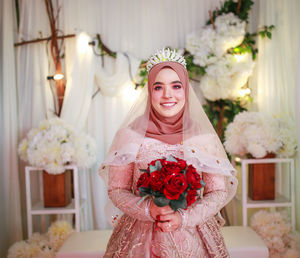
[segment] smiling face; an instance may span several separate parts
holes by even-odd
[[[181,111],[184,106],[185,102],[185,92],[182,84],[176,72],[172,69],[168,68],[164,68],[158,73],[152,86],[152,96],[151,100],[153,108],[161,115],[165,117],[171,117],[177,114]]]

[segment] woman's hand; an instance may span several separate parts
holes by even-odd
[[[158,207],[153,201],[152,199],[150,206],[150,213],[151,217],[155,220],[158,220],[158,216],[166,215],[169,214],[174,213],[174,212],[169,205],[162,207]]]
[[[177,212],[173,212],[173,213],[165,215],[162,215],[158,217],[159,222],[157,222],[157,226],[164,232],[169,232],[174,231],[180,227],[182,222],[182,220],[181,215]]]
[[[170,232],[176,230],[181,225],[182,221],[181,215],[177,212],[174,212],[169,205],[162,207],[157,207],[153,201],[151,201],[150,208],[150,214],[153,219],[156,220],[156,226],[157,226],[164,232]]]

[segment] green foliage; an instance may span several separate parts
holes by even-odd
[[[259,34],[262,38],[269,37],[267,38],[272,39],[272,35],[271,31],[276,27],[273,25],[269,26],[264,26],[264,28],[258,32],[258,36]]]
[[[148,80],[147,77],[148,73],[146,68],[142,68],[141,70],[140,68],[139,75],[140,79],[141,77],[141,81],[139,82],[139,86],[144,87],[146,84]]]
[[[180,208],[182,209],[186,209],[187,207],[187,203],[186,199],[187,193],[185,190],[179,197],[178,200],[171,200],[169,204],[171,208],[175,211],[176,211]]]
[[[232,0],[228,0],[224,2],[223,6],[221,6],[220,10],[217,10],[213,11],[212,16],[213,16],[213,20],[215,20],[217,16],[228,13],[233,13],[237,16],[242,20],[248,22],[248,15],[252,5],[253,5],[253,1],[251,0],[242,0],[241,3],[240,9],[238,11],[238,2],[236,2]],[[211,20],[208,20],[206,24],[211,24]]]
[[[223,111],[223,131],[221,137],[220,137],[223,143],[224,139],[224,131],[225,131],[228,124],[233,121],[234,117],[239,113],[247,109],[241,104],[241,99],[236,100],[222,99],[215,101],[207,101],[207,104],[203,105],[203,107],[207,115],[214,127],[217,132],[218,123],[222,118],[222,109]]]
[[[255,42],[256,33],[250,34],[251,33],[246,33],[246,34],[243,41],[239,46],[235,47],[231,50],[228,51],[235,54],[244,54],[248,52],[248,53],[252,53],[252,59],[255,60],[256,58],[256,54],[258,53],[258,49],[255,46],[256,40]]]
[[[257,33],[251,33],[253,34],[247,33],[246,34],[242,43],[238,46],[229,51],[231,53],[237,54],[252,53],[252,59],[255,60],[258,52],[258,50],[255,46],[256,42],[255,38],[256,40],[257,35],[259,35],[263,38],[267,37],[270,39],[272,38],[272,34],[271,31],[276,27],[273,25],[269,26],[264,26],[264,28]]]
[[[187,68],[189,75],[190,78],[201,75],[205,75],[206,71],[205,72],[206,67],[202,67],[198,65],[193,62],[193,56],[187,52],[186,53],[184,56],[187,64]]]
[[[159,207],[163,207],[169,204],[170,203],[170,199],[168,199],[164,196],[159,196],[161,197],[155,197],[154,199],[154,203]]]

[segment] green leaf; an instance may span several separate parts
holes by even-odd
[[[166,160],[166,161],[173,162],[177,162],[177,160],[171,155],[169,155]]]
[[[155,197],[164,197],[164,194],[163,194],[158,191],[153,191],[151,188],[151,195],[153,195]]]
[[[169,204],[170,203],[170,199],[168,199],[164,196],[160,196],[162,197],[158,197],[154,198],[154,203],[159,207],[163,207]]]
[[[140,169],[140,171],[145,173],[148,172],[147,169]]]
[[[160,171],[162,169],[162,165],[160,161],[158,159],[155,163],[156,170]]]
[[[268,38],[271,39],[272,37],[272,36],[271,32],[267,31],[266,33]]]
[[[180,208],[182,209],[186,209],[187,207],[187,203],[186,198],[187,192],[185,192],[181,194],[178,200],[171,200],[169,204],[171,208],[175,211],[176,211]]]
[[[147,195],[151,193],[151,189],[149,188],[143,187],[139,187],[139,191],[141,196],[143,196]]]
[[[157,170],[156,166],[150,165],[149,167],[150,173],[151,173]]]

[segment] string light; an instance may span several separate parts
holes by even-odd
[[[132,83],[133,82],[128,82],[124,88],[121,93],[123,98],[128,102],[133,104],[137,99],[139,96],[141,92],[141,91],[140,87],[136,89]]]
[[[64,78],[64,75],[62,74],[58,74],[60,73],[56,74],[52,76],[47,76],[47,80],[57,80],[55,81],[60,80]]]
[[[235,54],[234,56],[237,62],[241,62],[245,59],[246,55],[242,54]]]
[[[251,92],[250,88],[245,88],[247,89],[241,89],[239,90],[239,94],[242,98],[243,97],[250,94]]]
[[[89,50],[90,49],[89,45],[90,47],[90,38],[87,34],[83,33],[82,32],[79,36],[78,41],[78,47],[77,45],[79,53],[82,54]]]

